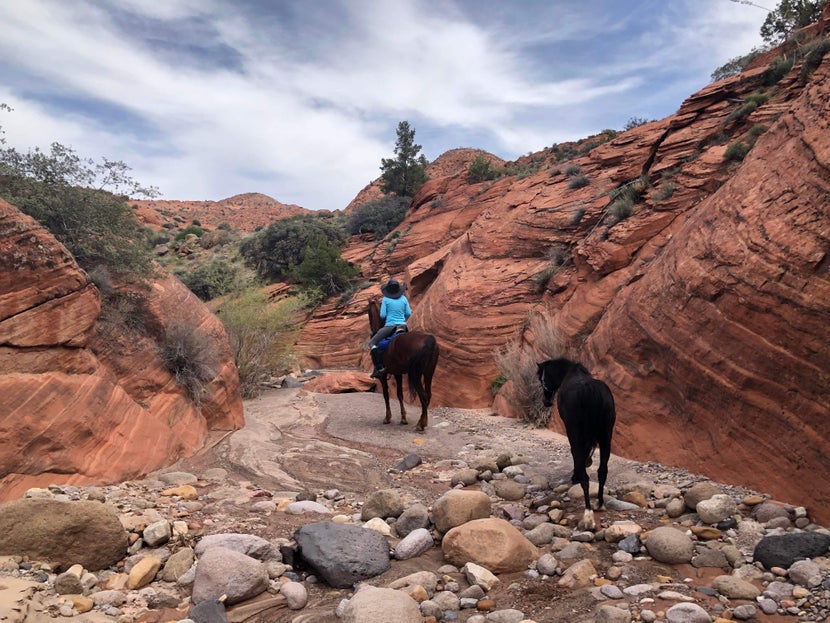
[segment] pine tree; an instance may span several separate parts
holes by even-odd
[[[777,7],[769,13],[760,30],[760,34],[767,43],[776,44],[784,41],[793,31],[809,25],[817,21],[821,17],[822,0],[781,0]]]
[[[396,158],[383,158],[381,166],[383,190],[387,193],[393,193],[402,197],[412,197],[428,178],[425,169],[428,163],[425,157],[419,153],[422,147],[414,142],[415,130],[411,129],[408,121],[400,121],[397,130],[397,138],[395,148]]]

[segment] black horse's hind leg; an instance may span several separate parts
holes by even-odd
[[[401,416],[400,425],[406,425],[408,424],[403,396],[403,389],[402,374],[396,374],[395,377],[397,388],[397,396],[400,404]]]
[[[603,441],[600,445],[600,463],[598,469],[598,478],[599,482],[597,510],[601,510],[604,505],[604,489],[608,473],[608,464],[610,457],[611,450],[610,447],[610,439]]]

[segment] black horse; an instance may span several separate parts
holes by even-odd
[[[594,524],[589,495],[589,477],[587,472],[594,449],[598,446],[600,451],[600,464],[598,470],[599,485],[597,511],[604,505],[604,488],[607,478],[612,436],[616,418],[614,398],[609,388],[603,381],[593,378],[583,365],[559,357],[538,364],[538,376],[542,385],[545,406],[551,407],[553,395],[558,391],[557,406],[566,429],[574,464],[572,483],[581,485],[583,491],[586,511],[582,523],[588,529],[594,529]]]
[[[402,376],[407,375],[411,399],[417,394],[421,404],[421,415],[415,430],[424,431],[428,424],[428,409],[431,398],[431,385],[439,354],[439,349],[436,339],[432,335],[416,331],[408,331],[393,339],[383,355],[383,364],[389,374],[395,377],[401,413],[400,425],[408,424],[403,397]],[[382,326],[377,299],[371,299],[368,306],[368,313],[371,333],[374,334]],[[380,377],[386,409],[384,424],[391,423],[391,414],[387,376],[385,373]]]

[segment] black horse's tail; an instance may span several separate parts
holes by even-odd
[[[416,396],[426,395],[428,400],[431,393],[431,380],[437,358],[437,353],[438,347],[435,337],[431,335],[427,335],[421,348],[414,354],[410,360],[407,373],[410,398],[413,401]],[[426,382],[427,387],[423,387]]]

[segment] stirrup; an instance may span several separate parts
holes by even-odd
[[[384,368],[376,368],[370,375],[371,378],[381,378],[385,376],[386,374],[386,369]]]

